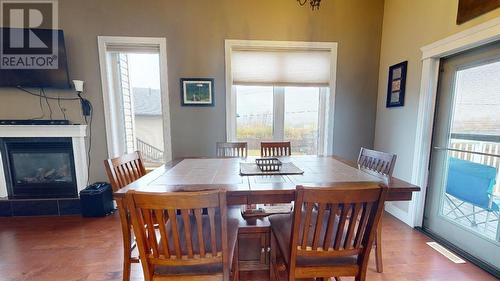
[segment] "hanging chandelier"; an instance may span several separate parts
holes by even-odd
[[[310,5],[312,10],[319,10],[320,6],[320,4],[321,0],[297,0],[297,2],[301,5],[299,6],[304,6],[308,1]]]

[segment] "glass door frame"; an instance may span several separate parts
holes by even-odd
[[[489,263],[485,260],[479,258],[479,252],[484,251],[482,256],[494,256],[494,248],[492,252],[486,249],[490,247],[500,247],[500,241],[492,240],[476,232],[457,222],[446,218],[443,213],[445,192],[448,176],[448,162],[450,150],[450,145],[452,124],[454,117],[457,96],[455,91],[457,75],[459,71],[495,62],[500,61],[500,55],[487,51],[495,48],[489,48],[486,45],[486,49],[473,50],[462,58],[462,56],[448,66],[448,74],[443,75],[440,79],[439,94],[437,94],[434,120],[436,121],[441,117],[440,123],[434,122],[433,129],[433,135],[429,165],[429,176],[428,185],[425,203],[424,216],[422,217],[427,220],[422,222],[422,229],[433,238],[449,247],[485,269],[494,275],[498,274],[498,270],[494,265]],[[473,241],[473,239],[481,239],[475,241],[475,246],[471,247],[470,243],[459,248],[457,241]],[[446,224],[459,230],[464,232],[458,233],[443,226]],[[438,174],[436,178],[433,178],[433,173],[439,168],[443,169]],[[447,96],[441,96],[444,92],[450,94]],[[484,241],[480,246],[477,242]],[[436,216],[430,219],[429,216]],[[443,73],[443,69],[439,72]]]

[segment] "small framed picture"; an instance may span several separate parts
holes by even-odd
[[[387,93],[386,107],[393,107],[404,106],[405,89],[407,68],[407,61],[402,62],[389,67],[389,77]]]
[[[181,106],[214,106],[215,102],[214,97],[214,78],[180,78],[181,88]]]

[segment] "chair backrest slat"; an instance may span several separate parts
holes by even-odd
[[[370,213],[372,209],[373,205],[371,202],[369,203],[364,204],[363,213],[360,220],[360,224],[359,224],[354,243],[355,244],[355,248],[359,248],[361,245],[363,237],[364,232],[365,233],[369,218],[370,218]]]
[[[146,226],[147,224],[146,231],[148,241],[151,246],[154,258],[158,258],[159,256],[159,252],[157,242],[156,244],[157,239],[156,232],[153,221],[152,210],[144,210],[143,216],[145,220]]]
[[[216,156],[219,158],[246,158],[247,156],[247,143],[245,142],[217,142],[216,147]]]
[[[191,235],[191,225],[190,218],[189,213],[190,215],[190,210],[185,209],[181,209],[181,214],[185,228],[184,229],[185,239],[189,258],[193,258],[194,257],[193,250],[193,245]]]
[[[340,207],[341,211],[339,224],[337,230],[336,236],[335,237],[334,250],[340,250],[340,246],[343,238],[344,238],[344,234],[345,224],[349,215],[350,209],[350,204],[345,204],[341,203],[339,207]]]
[[[388,180],[392,177],[392,175],[397,157],[396,155],[369,149],[365,148],[361,148],[357,163],[358,164],[358,168],[364,171],[377,176],[382,177]]]
[[[169,221],[171,224],[172,230],[172,234],[175,252],[175,256],[179,259],[180,259],[182,255],[181,250],[181,246],[179,234],[179,233],[176,210],[174,209],[167,209],[170,220]]]
[[[115,192],[127,185],[135,181],[140,178],[146,174],[146,170],[144,165],[139,151],[138,151],[115,158],[105,160],[104,163],[107,174],[113,190]]]
[[[212,254],[214,257],[217,253],[216,237],[215,222],[215,209],[213,208],[208,208],[207,211],[209,219],[210,225],[210,232],[211,248]]]
[[[327,250],[331,248],[333,243],[333,241],[332,240],[334,236],[335,226],[335,220],[337,215],[338,209],[338,205],[333,205],[335,206],[331,206],[327,226],[323,247],[323,249]]]
[[[202,210],[200,209],[195,209],[194,211],[197,227],[197,231],[200,253],[200,257],[205,257],[206,253],[203,235],[203,227],[202,214]]]
[[[303,227],[302,244],[302,248],[306,248],[308,244],[309,234],[309,227],[311,219],[313,208],[314,207],[313,204],[309,203],[305,203],[305,217]]]
[[[291,144],[288,140],[288,142],[261,142],[261,157],[275,157],[290,156],[291,154]]]
[[[321,232],[323,225],[323,219],[317,219],[314,231],[314,237],[312,247],[313,250],[317,250],[317,249],[319,245],[321,236]],[[317,217],[319,218],[323,218],[326,207],[326,204],[322,203],[321,203],[319,204],[318,205],[318,213]]]
[[[333,257],[358,255],[358,264],[366,262],[374,239],[376,226],[381,216],[388,188],[384,185],[372,182],[361,182],[357,183],[339,183],[327,188],[297,186],[292,231],[290,260],[294,267],[298,256],[319,257]],[[316,210],[312,206],[317,206]]]
[[[357,218],[355,219],[350,219],[347,231],[347,234],[343,248],[346,249],[352,249],[354,243],[353,238],[355,227],[356,226],[358,221],[357,220],[360,211],[362,207],[362,203],[357,202],[359,203],[354,204],[351,215],[352,218]]]
[[[163,210],[159,209],[155,209],[154,211],[160,234],[161,237],[167,237],[166,224],[167,219],[165,217],[166,212]],[[168,239],[161,239],[162,254],[167,258],[170,258],[169,244]]]

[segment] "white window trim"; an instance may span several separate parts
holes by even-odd
[[[389,212],[412,227],[418,226],[422,226],[426,193],[428,181],[430,156],[437,87],[439,72],[439,62],[441,58],[487,44],[495,41],[500,40],[500,17],[498,17],[433,43],[425,46],[421,48],[422,54],[422,70],[418,111],[417,124],[413,161],[413,165],[411,182],[421,188],[421,192],[415,194],[409,204],[408,212],[405,212],[389,203],[386,208]]]
[[[285,130],[284,126],[285,122],[285,88],[283,87],[273,86],[273,140],[280,141],[284,141],[284,136]]]
[[[108,154],[110,158],[120,156],[121,136],[117,126],[120,119],[118,105],[113,94],[113,83],[108,75],[110,66],[107,63],[107,46],[117,45],[121,45],[129,47],[153,47],[159,49],[160,67],[160,83],[162,102],[163,125],[164,137],[164,155],[165,161],[172,161],[170,114],[168,84],[167,57],[167,43],[166,38],[154,37],[128,37],[106,36],[97,36],[102,89],[105,119]]]
[[[333,155],[333,149],[334,112],[335,104],[336,80],[337,58],[338,43],[334,42],[313,42],[291,41],[274,41],[252,40],[236,40],[226,39],[225,42],[226,100],[226,137],[227,141],[236,141],[236,92],[232,82],[231,56],[233,48],[255,48],[272,49],[283,48],[293,50],[327,50],[331,54],[329,92],[328,99],[325,110],[328,115],[324,124],[321,120],[319,128],[323,128],[325,133],[325,140],[320,140],[320,145],[318,149],[320,155]]]

